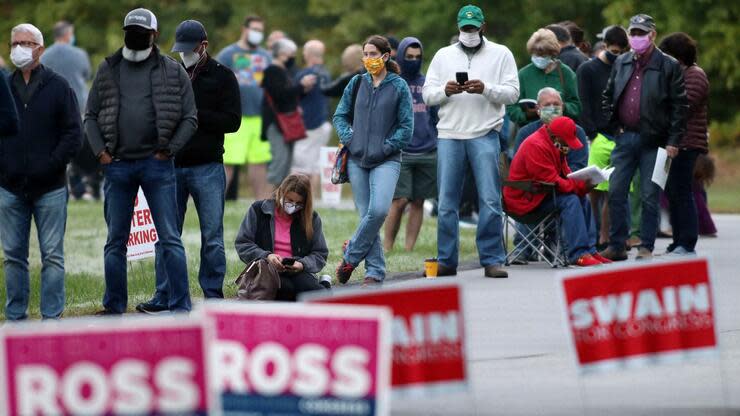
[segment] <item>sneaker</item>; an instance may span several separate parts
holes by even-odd
[[[608,248],[598,253],[601,256],[609,260],[614,261],[623,261],[628,259],[627,255],[626,250],[622,249],[623,250],[618,250],[612,247],[608,247]]]
[[[644,247],[640,246],[638,250],[637,257],[636,255],[635,260],[650,260],[654,257],[651,251]]]
[[[331,289],[332,284],[331,286],[332,281],[331,277],[329,275],[323,274],[325,275],[321,275],[319,279],[319,283],[326,289]]]
[[[484,267],[484,276],[491,278],[507,278],[509,273],[499,265],[490,265]]]
[[[595,258],[590,254],[584,254],[577,259],[574,264],[575,265],[580,267],[584,267],[597,266],[602,264],[600,261]]]
[[[349,280],[353,271],[354,271],[355,267],[349,263],[344,260],[343,259],[336,269],[336,276],[341,284],[346,284]]]
[[[676,246],[673,250],[669,251],[668,251],[663,255],[666,257],[679,257],[692,256],[696,256],[696,252],[694,251],[689,251],[682,246]]]
[[[363,288],[379,288],[381,287],[383,282],[381,280],[377,280],[372,277],[368,276],[366,277],[365,277],[363,282],[361,286]]]
[[[608,264],[613,263],[613,261],[609,259],[604,257],[600,254],[597,252],[592,254],[591,255],[591,256],[603,264]]]
[[[640,238],[636,236],[634,236],[629,238],[626,242],[627,248],[628,250],[634,247],[640,246],[642,242]]]
[[[166,313],[169,313],[169,307],[160,304],[151,300],[150,301],[139,303],[135,308],[138,312],[151,315],[158,315]]]

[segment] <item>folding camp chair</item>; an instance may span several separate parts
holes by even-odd
[[[553,268],[566,267],[568,263],[561,237],[560,216],[560,211],[556,208],[548,212],[534,212],[523,215],[517,215],[509,212],[504,203],[504,248],[507,252],[504,264],[508,266],[521,253],[529,249],[538,256],[538,260],[544,261]],[[552,201],[557,201],[556,184],[536,181],[506,181],[503,185],[534,194],[551,194]],[[509,236],[509,226],[522,239],[508,252]],[[517,227],[517,223],[525,225],[527,227]]]

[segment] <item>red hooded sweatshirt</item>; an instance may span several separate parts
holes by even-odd
[[[566,178],[571,171],[567,163],[566,158],[553,144],[547,133],[544,125],[524,140],[514,157],[509,172],[509,181],[524,181],[528,180],[552,183],[556,184],[557,193],[575,193],[583,197],[587,192],[585,181]],[[510,187],[504,186],[503,191],[504,203],[508,212],[517,215],[525,215],[538,207],[548,194],[544,193],[535,194]]]

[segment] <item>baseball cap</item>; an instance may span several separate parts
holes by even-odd
[[[576,136],[576,123],[570,118],[565,116],[555,117],[548,127],[550,133],[564,140],[565,142],[571,150],[576,150],[580,149],[584,146]]]
[[[484,16],[482,11],[479,7],[472,5],[466,5],[460,9],[457,16],[457,20],[458,28],[461,28],[465,26],[470,25],[480,28],[484,22]]]
[[[633,29],[633,28],[642,30],[646,32],[654,31],[656,30],[656,26],[652,17],[648,15],[644,14],[639,14],[631,17],[629,24],[628,31]]]
[[[614,25],[609,25],[611,26],[604,27],[602,31],[598,34],[597,33],[596,38],[604,40],[603,39],[605,38],[607,31],[616,26]]]
[[[157,21],[156,17],[150,10],[142,8],[138,8],[131,11],[125,17],[124,21],[123,30],[132,26],[137,26],[149,30],[157,31]]]
[[[199,22],[195,20],[185,20],[178,25],[176,29],[175,42],[172,48],[172,52],[189,52],[193,51],[195,47],[205,40],[207,40],[207,34],[203,25]]]

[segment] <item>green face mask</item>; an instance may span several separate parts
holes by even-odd
[[[548,124],[556,117],[562,116],[562,107],[558,106],[546,106],[539,109],[540,117],[543,123]]]

